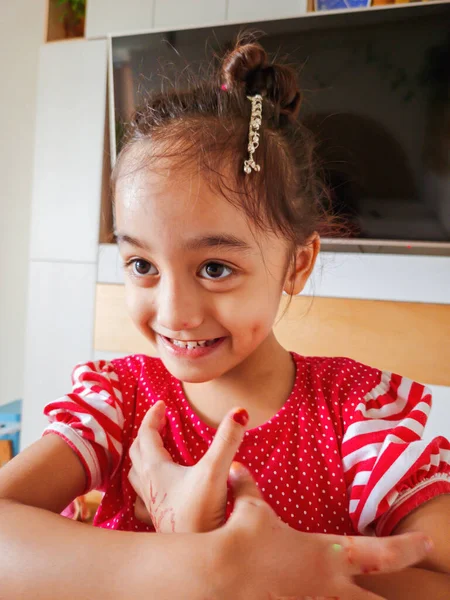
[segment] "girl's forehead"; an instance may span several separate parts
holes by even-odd
[[[152,246],[157,243],[162,247],[174,249],[189,246],[189,241],[212,238],[235,240],[242,242],[248,248],[247,252],[258,254],[277,253],[286,253],[286,242],[276,233],[263,232],[254,225],[243,211],[211,186],[207,178],[197,169],[178,169],[167,161],[158,165],[158,169],[143,167],[122,173],[116,182],[115,195],[115,212],[116,230],[120,234],[144,241],[148,240]]]
[[[242,210],[232,204],[219,193],[214,191],[204,176],[194,172],[178,172],[174,169],[162,170],[139,169],[118,178],[115,193],[116,219],[117,223],[138,224],[145,221],[159,227],[162,223],[175,223],[201,227],[210,227],[219,226],[223,228],[228,226],[252,237],[251,226]]]

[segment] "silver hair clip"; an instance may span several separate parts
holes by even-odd
[[[253,158],[253,154],[259,145],[259,134],[258,132],[261,124],[262,114],[262,97],[259,93],[255,95],[246,97],[252,102],[252,105],[249,130],[248,143],[249,159],[244,161],[244,172],[247,174],[251,173],[252,169],[256,171],[260,171],[260,165],[256,164]]]

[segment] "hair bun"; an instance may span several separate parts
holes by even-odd
[[[227,53],[223,61],[221,74],[223,81],[230,91],[244,87],[246,95],[260,94],[271,100],[280,113],[287,116],[293,120],[297,118],[301,103],[301,94],[298,88],[296,73],[292,67],[285,65],[269,63],[267,54],[261,45],[257,42],[243,43],[238,41],[234,49]]]

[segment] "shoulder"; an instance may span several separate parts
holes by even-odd
[[[347,357],[340,357],[302,356],[293,353],[299,370],[304,369],[309,376],[311,382],[315,385],[320,385],[323,390],[334,391],[338,390],[340,396],[366,394],[381,381],[384,373],[380,370]]]
[[[76,393],[79,387],[100,387],[103,385],[108,385],[113,381],[118,379],[111,361],[99,360],[79,363],[73,368],[72,377],[73,391]]]
[[[367,418],[389,416],[409,411],[420,405],[427,414],[431,403],[431,392],[426,386],[407,377],[399,374],[373,367],[348,357],[303,357],[297,356],[298,365],[304,364],[308,372],[311,385],[322,392],[341,413],[352,413],[359,412]]]
[[[175,386],[176,380],[165,367],[161,359],[141,354],[136,354],[112,360],[110,364],[117,378],[122,390],[133,395],[140,393],[147,398],[151,396],[158,397],[162,394],[166,395],[168,391]]]
[[[76,392],[80,388],[86,387],[99,389],[103,388],[109,391],[120,391],[124,385],[129,388],[133,388],[137,386],[141,383],[147,384],[153,381],[161,381],[169,379],[171,377],[169,373],[162,363],[160,359],[143,355],[131,355],[108,361],[104,360],[90,361],[77,364],[72,371],[72,377],[73,391]]]

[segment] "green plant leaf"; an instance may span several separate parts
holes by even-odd
[[[86,0],[55,0],[57,5],[61,6],[66,5],[70,8],[74,17],[78,21],[85,17],[86,7]]]

